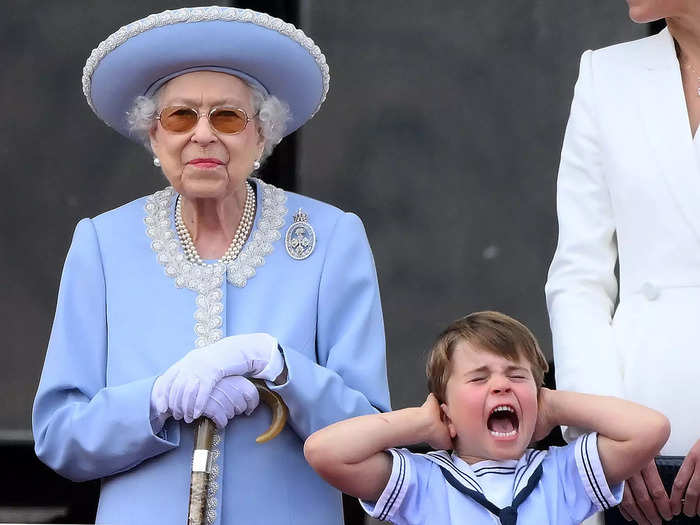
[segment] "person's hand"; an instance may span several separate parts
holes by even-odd
[[[445,420],[445,417],[438,400],[434,394],[430,393],[424,403],[420,408],[425,419],[427,427],[426,437],[426,441],[434,450],[449,450],[453,449],[453,444],[449,429]]]
[[[674,515],[682,513],[689,517],[700,515],[700,507],[698,499],[700,494],[700,439],[693,446],[690,451],[686,456],[675,478],[671,494],[671,509]]]
[[[661,525],[662,519],[667,521],[672,518],[671,505],[668,496],[659,476],[655,461],[651,460],[640,472],[634,475],[625,482],[623,498],[619,508],[621,514],[628,521],[634,521],[643,525]]]
[[[277,340],[268,334],[255,333],[226,337],[208,346],[191,351],[173,365],[161,376],[155,382],[152,394],[152,401],[158,413],[170,411],[175,419],[183,419],[188,423],[201,416],[214,385],[227,376],[247,376],[275,381],[284,368],[284,360],[278,349]]]
[[[538,441],[547,437],[552,430],[559,423],[553,418],[551,403],[552,396],[557,396],[557,392],[544,387],[541,387],[538,396],[538,414],[535,429],[533,435],[533,440]]]
[[[250,415],[259,403],[259,395],[257,389],[254,384],[244,377],[240,376],[227,376],[218,382],[214,387],[204,408],[203,415],[207,417],[213,421],[219,429],[223,429],[227,425],[228,421],[241,414]]]

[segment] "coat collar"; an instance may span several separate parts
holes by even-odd
[[[700,214],[697,209],[700,198],[700,166],[693,141],[693,134],[690,127],[679,64],[676,55],[674,41],[667,28],[657,34],[643,40],[639,50],[643,53],[643,58],[639,63],[643,66],[636,80],[639,106],[645,131],[651,145],[652,153],[674,199],[678,207],[694,231],[700,242]]]
[[[280,230],[285,223],[287,209],[285,205],[287,197],[284,191],[256,178],[250,178],[251,183],[257,186],[257,200],[254,229],[237,258],[225,264],[217,262],[201,266],[188,262],[178,241],[174,222],[175,190],[170,186],[148,197],[145,206],[145,217],[146,233],[152,240],[151,247],[155,253],[157,261],[164,267],[166,275],[174,279],[174,284],[179,288],[187,287],[196,292],[220,285],[224,274],[232,285],[242,288],[256,275],[256,269],[265,264],[265,257],[272,253],[275,244],[281,237]]]
[[[481,462],[474,468],[455,455],[445,451],[428,452],[425,456],[428,460],[449,471],[460,484],[466,489],[476,491],[488,498],[479,483],[479,477],[488,472],[496,472],[500,469],[504,473],[513,475],[513,498],[524,488],[532,475],[545,458],[548,451],[528,449],[518,461],[489,461]]]
[[[678,67],[678,62],[676,56],[674,40],[667,27],[656,34],[641,40],[641,44],[638,49],[641,57],[641,62],[644,68],[653,70],[664,69],[672,69]]]

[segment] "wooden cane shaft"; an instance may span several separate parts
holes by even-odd
[[[215,430],[215,425],[209,418],[202,417],[197,420],[194,439],[194,449],[190,488],[190,501],[188,511],[188,525],[205,525],[207,516],[207,495],[209,483],[209,470],[211,462],[210,454]],[[253,380],[262,401],[269,406],[272,412],[272,421],[269,429],[257,438],[256,442],[261,443],[271,440],[279,434],[285,426],[288,415],[288,410],[286,405],[279,394],[270,390],[262,380]]]
[[[211,463],[210,457],[213,438],[215,431],[215,425],[210,419],[203,417],[197,420],[194,439],[195,443],[192,468],[190,488],[190,501],[188,511],[188,525],[205,525],[207,512],[207,496],[209,481],[209,471]]]

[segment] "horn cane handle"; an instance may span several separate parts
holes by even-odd
[[[255,438],[257,443],[263,443],[269,441],[277,436],[283,429],[286,423],[288,416],[288,407],[278,393],[270,390],[264,381],[259,379],[252,380],[258,391],[260,399],[272,410],[272,418],[270,426],[267,431]]]

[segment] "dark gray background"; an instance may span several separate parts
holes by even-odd
[[[358,213],[364,221],[377,262],[387,331],[389,373],[394,408],[420,402],[425,394],[424,355],[437,332],[449,321],[476,309],[499,309],[530,325],[551,358],[551,347],[542,287],[556,241],[555,180],[561,141],[582,51],[646,35],[647,28],[629,22],[625,0],[444,0],[432,3],[414,0],[301,0],[300,26],[323,48],[331,68],[331,90],[323,109],[298,137],[297,188],[304,193]],[[0,193],[0,315],[4,344],[0,380],[4,402],[0,415],[0,440],[29,440],[31,402],[38,382],[53,314],[62,264],[76,221],[85,216],[93,216],[165,185],[146,153],[97,121],[84,101],[80,84],[82,65],[94,46],[120,26],[153,12],[202,2],[162,1],[41,2],[13,0],[0,5],[0,54],[2,58],[0,142],[4,188]]]
[[[422,402],[426,393],[424,367],[425,355],[434,338],[450,321],[475,310],[496,309],[518,318],[532,329],[551,360],[551,344],[543,288],[556,241],[555,184],[560,148],[582,51],[644,36],[649,28],[629,22],[625,0],[580,0],[396,1],[310,2],[305,27],[324,49],[332,69],[331,91],[322,112],[304,129],[299,176],[301,191],[358,213],[365,222],[378,269],[387,333],[389,378],[394,408]]]

